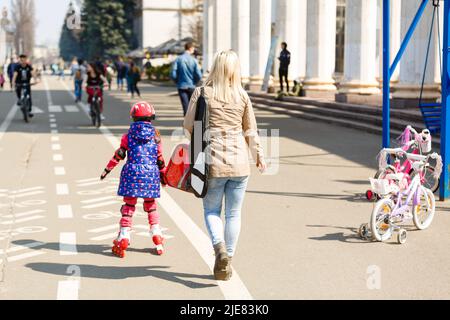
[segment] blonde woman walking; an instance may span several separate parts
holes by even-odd
[[[257,166],[262,173],[266,169],[266,165],[257,130],[256,120],[251,102],[241,83],[240,64],[237,54],[231,50],[219,52],[216,56],[210,74],[205,83],[203,94],[208,106],[209,120],[209,142],[208,161],[209,167],[208,190],[207,194],[203,201],[205,221],[216,255],[214,274],[216,280],[229,280],[232,275],[231,261],[235,253],[241,227],[241,212],[250,172],[250,164],[248,152],[249,147]],[[201,88],[197,88],[193,93],[184,122],[184,127],[189,138],[193,131],[197,102],[201,94]],[[221,216],[223,199],[225,202],[225,227],[223,224]]]

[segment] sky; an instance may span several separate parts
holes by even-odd
[[[42,45],[58,47],[59,38],[64,19],[69,6],[70,0],[35,0],[37,27],[35,34],[37,45]],[[0,8],[6,7],[10,7],[11,0],[0,0]]]

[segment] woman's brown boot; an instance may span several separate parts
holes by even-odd
[[[214,276],[216,280],[226,281],[230,279],[231,277],[231,271],[230,273],[231,268],[229,258],[226,249],[225,245],[223,242],[214,246],[215,255]]]

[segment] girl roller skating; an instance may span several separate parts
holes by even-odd
[[[165,178],[165,163],[162,152],[162,144],[159,132],[153,126],[151,122],[155,119],[155,111],[153,106],[146,102],[139,102],[132,106],[130,114],[133,121],[127,134],[123,135],[120,148],[115,153],[101,176],[102,181],[117,166],[119,162],[127,157],[127,161],[122,170],[120,180],[118,195],[124,197],[124,204],[121,209],[122,218],[120,222],[120,230],[118,236],[114,241],[112,251],[114,255],[123,258],[130,243],[130,234],[132,227],[132,218],[135,211],[138,198],[144,198],[144,210],[148,215],[151,236],[156,248],[158,255],[162,255],[164,251],[163,246],[163,237],[160,225],[160,220],[155,199],[160,198],[160,184],[166,185]]]

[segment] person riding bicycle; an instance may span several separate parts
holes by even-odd
[[[91,106],[95,93],[99,97],[99,101],[100,113],[103,113],[103,85],[106,81],[102,73],[97,70],[95,64],[91,63],[88,65],[87,76],[87,80],[86,91],[88,95],[88,102]],[[91,108],[91,117],[93,111]],[[102,114],[102,120],[104,117]]]
[[[24,86],[28,86],[28,91],[30,99],[30,103],[29,116],[33,118],[32,109],[31,87],[30,84],[32,78],[35,78],[35,72],[30,62],[29,64],[27,55],[21,54],[19,57],[19,62],[14,69],[14,73],[12,81],[12,85],[16,88],[16,93],[18,100],[17,105],[20,106],[21,104],[21,98],[22,90]]]

